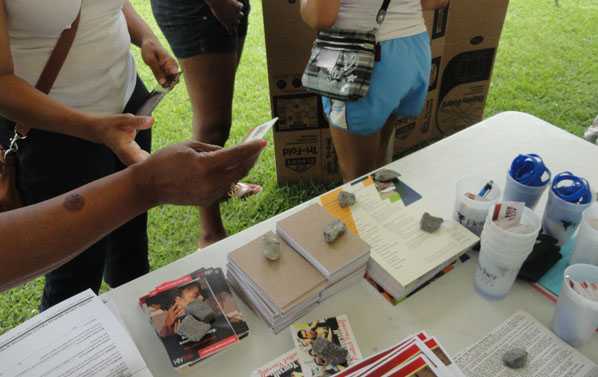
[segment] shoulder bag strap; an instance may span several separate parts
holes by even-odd
[[[390,4],[391,0],[384,0],[382,5],[377,15],[376,22],[377,20],[378,27],[380,27],[384,21],[385,18]]]
[[[63,30],[39,78],[35,87],[37,89],[45,94],[49,94],[62,68],[72,46],[74,42],[80,22],[81,10],[80,9],[76,18],[73,22],[70,28]],[[31,129],[21,124],[16,124],[15,129],[16,137],[21,139],[24,138]]]

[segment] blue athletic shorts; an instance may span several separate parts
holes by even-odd
[[[381,60],[375,63],[368,95],[356,101],[343,102],[325,97],[322,98],[324,112],[331,126],[345,129],[351,133],[362,135],[368,135],[380,131],[384,126],[387,120],[393,113],[402,117],[417,117],[423,109],[428,90],[431,67],[431,56],[429,36],[426,32],[412,36],[389,40],[381,42]]]

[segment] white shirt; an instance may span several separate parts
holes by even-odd
[[[121,113],[133,92],[136,81],[135,65],[130,50],[130,37],[122,9],[125,0],[5,0],[8,22],[8,29],[15,74],[31,84],[35,85],[62,31],[74,21],[80,8],[81,12],[80,24],[74,43],[55,83],[49,96],[81,111],[108,114]]]
[[[421,4],[421,0],[391,0],[391,2],[384,22],[377,33],[377,40],[381,41],[398,38],[412,36],[426,31]],[[378,12],[382,5],[383,0],[341,0],[339,12],[334,27],[339,29],[368,31],[372,30],[377,26],[376,19]]]

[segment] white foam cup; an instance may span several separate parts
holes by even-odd
[[[481,234],[488,213],[488,209],[494,205],[499,199],[501,192],[496,182],[486,197],[487,200],[473,200],[466,196],[467,193],[477,194],[491,179],[480,177],[465,177],[457,182],[455,207],[453,215],[455,221],[460,223],[478,236]]]
[[[561,246],[572,237],[576,230],[582,218],[582,214],[592,203],[582,204],[567,202],[556,195],[553,190],[550,190],[543,220],[543,232],[557,239]]]
[[[522,184],[513,178],[510,173],[507,173],[507,177],[503,199],[506,202],[510,201],[519,202],[524,202],[527,207],[534,209],[542,195],[550,183],[550,180],[541,186],[531,186]]]
[[[481,235],[481,249],[474,277],[474,284],[476,288],[482,295],[495,299],[500,299],[505,297],[511,289],[523,264],[532,251],[539,233],[541,224],[540,218],[530,209],[526,207],[522,215],[521,224],[528,226],[528,230],[522,233],[513,232],[508,229],[502,229],[492,221],[493,208],[489,210],[488,219]]]
[[[574,251],[571,260],[570,264],[577,264],[579,263],[590,264],[598,266],[598,203],[594,203],[582,213],[582,220],[576,238]]]
[[[565,280],[560,293],[552,322],[552,327],[555,334],[568,343],[575,347],[579,347],[585,344],[590,340],[598,326],[598,302],[590,300],[576,292]],[[598,281],[598,267],[586,264],[575,264],[568,267],[565,271],[565,275],[576,281],[586,281],[593,282]]]

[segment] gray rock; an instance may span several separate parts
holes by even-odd
[[[349,207],[355,204],[356,203],[356,199],[355,194],[344,191],[340,191],[339,196],[338,194],[338,199],[340,207],[343,208]]]
[[[325,360],[328,364],[333,365],[347,364],[348,351],[344,348],[321,337],[317,337],[312,344],[312,350],[315,355]]]
[[[433,233],[437,231],[441,226],[444,221],[442,218],[432,216],[427,212],[425,212],[422,217],[420,221],[420,226],[421,230],[422,230],[429,233]]]
[[[382,169],[374,173],[374,180],[378,182],[390,182],[400,177],[400,175],[398,172],[388,169]]]
[[[192,316],[188,314],[182,321],[180,325],[176,331],[177,334],[190,340],[190,341],[197,342],[201,340],[211,329],[211,325],[201,321],[199,321]]]
[[[197,319],[204,322],[210,323],[214,321],[216,317],[216,314],[212,308],[207,302],[200,300],[195,300],[187,305],[186,310],[187,314],[191,315]]]
[[[271,261],[276,261],[280,259],[281,252],[280,249],[280,240],[276,234],[269,232],[263,236],[264,252],[263,250],[264,257]]]
[[[528,353],[525,349],[519,348],[515,348],[508,351],[503,355],[502,360],[504,364],[508,367],[512,369],[520,369],[525,367],[527,363],[528,359]]]
[[[335,221],[326,226],[323,233],[324,239],[329,244],[333,243],[339,238],[346,232],[346,227],[344,223],[339,220],[335,220]]]

